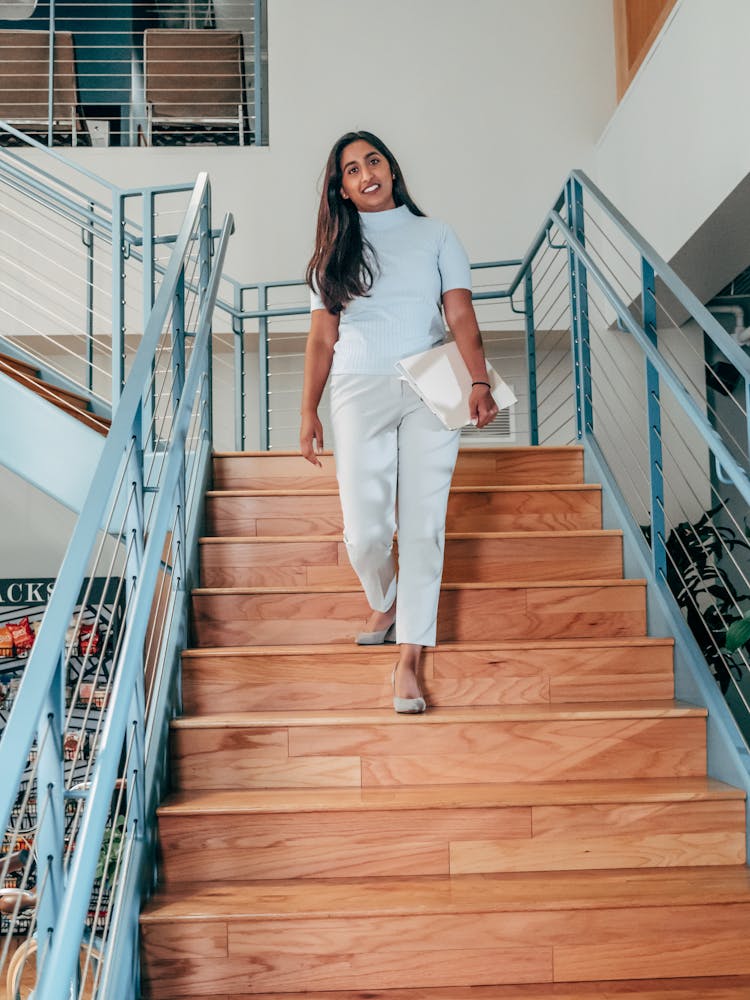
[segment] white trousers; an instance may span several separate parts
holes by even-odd
[[[396,642],[433,646],[436,638],[436,621],[443,562],[446,509],[449,489],[458,451],[460,432],[447,430],[407,384],[395,375],[334,375],[331,380],[331,411],[336,466],[344,523],[344,537],[349,557],[372,609],[386,612],[397,599]],[[395,529],[398,533],[398,580],[392,550]]]

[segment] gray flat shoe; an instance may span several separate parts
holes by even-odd
[[[392,687],[394,691],[393,703],[395,712],[401,714],[420,714],[426,712],[426,702],[423,697],[411,698],[403,698],[395,696],[395,677],[398,664],[395,665],[392,675]]]
[[[356,645],[379,645],[389,643],[395,643],[395,622],[385,629],[371,632],[363,632],[358,634],[355,639]]]

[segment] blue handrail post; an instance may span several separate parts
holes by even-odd
[[[584,433],[590,433],[593,429],[592,390],[588,293],[586,268],[583,262],[577,257],[575,269],[578,333],[578,343],[580,354],[580,374],[582,419]],[[568,206],[572,211],[572,227],[579,242],[585,247],[585,234],[583,196],[583,189],[578,179],[573,179],[571,187],[572,199]]]
[[[154,219],[155,198],[153,190],[143,191],[142,199],[143,243],[142,263],[143,267],[142,300],[143,330],[146,330],[153,305],[155,288],[155,262],[154,257],[155,249],[154,238],[155,234]],[[156,388],[152,379],[143,399],[143,418],[142,423],[147,440],[143,441],[143,448],[152,449],[156,446],[156,432],[153,419],[156,408]]]
[[[646,378],[651,510],[651,543],[653,568],[657,579],[666,580],[666,569],[663,459],[662,452],[660,392],[660,377],[651,361],[646,358]],[[657,324],[654,267],[642,256],[642,314],[644,331],[653,345],[657,347]]]
[[[113,197],[112,220],[112,407],[114,412],[119,401],[125,377],[125,201],[126,195],[116,193]]]
[[[143,194],[142,212],[143,216],[142,252],[143,274],[143,329],[146,329],[154,300],[155,290],[155,192],[147,189]]]
[[[239,451],[244,451],[245,445],[246,402],[245,385],[245,361],[244,318],[240,315],[244,307],[244,289],[239,284],[234,287],[234,313],[232,317],[232,328],[234,336],[233,346],[234,350],[235,418],[235,448]]]
[[[576,421],[576,431],[579,442],[583,438],[582,388],[580,349],[579,296],[578,298],[579,286],[577,276],[577,258],[572,249],[568,248],[568,276],[571,318],[572,358],[575,387]],[[574,213],[572,180],[568,179],[565,186],[567,223],[570,228],[574,228]]]
[[[186,360],[185,339],[186,335],[184,318],[185,304],[185,271],[182,267],[175,291],[172,319],[172,381],[171,392],[172,414],[176,415],[184,390]],[[171,544],[172,574],[184,579],[184,572],[182,566],[176,567],[175,563],[182,560],[186,541],[185,522],[185,464],[183,460],[180,477],[177,484],[175,498],[177,509],[177,514],[174,524],[174,536]]]
[[[214,251],[211,222],[212,214],[212,198],[210,182],[207,182],[201,205],[199,220],[200,255],[199,316],[209,292],[212,260]],[[209,329],[207,364],[207,407],[206,414],[209,425],[210,440],[213,440],[213,362],[212,349],[213,331],[211,325]]]
[[[38,725],[37,740],[38,751],[37,796],[38,829],[34,846],[37,865],[37,935],[38,939],[37,968],[40,974],[57,927],[64,887],[63,880],[63,857],[65,849],[65,812],[64,789],[65,781],[62,743],[65,718],[64,680],[62,658],[59,654],[52,680],[43,702]]]
[[[539,444],[538,423],[537,380],[533,290],[533,279],[530,267],[526,272],[524,283],[525,307],[525,319],[529,397],[530,444],[534,446]]]
[[[267,310],[267,286],[259,283],[258,287],[259,337],[258,355],[259,375],[259,449],[266,451],[270,450],[269,403],[268,364],[268,318],[265,314]]]

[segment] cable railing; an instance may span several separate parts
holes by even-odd
[[[39,1000],[75,997],[130,998],[138,991],[138,913],[141,897],[153,886],[155,810],[165,786],[168,724],[178,705],[178,662],[186,641],[187,595],[196,578],[197,543],[212,448],[211,391],[211,322],[232,220],[228,217],[215,243],[210,221],[210,188],[205,174],[196,183],[121,394],[114,419],[0,741],[0,817],[5,833],[0,859],[0,961],[10,997],[33,994]]]
[[[82,5],[56,0],[40,0],[26,14],[11,20],[0,20],[0,118],[51,146],[114,146],[207,144],[218,145],[258,145],[267,143],[267,35],[265,0],[170,0],[136,7],[130,2]],[[7,135],[0,138],[3,144],[15,144],[16,139]]]
[[[735,716],[734,745],[746,771],[750,734],[750,676],[747,650],[727,651],[726,630],[746,613],[750,604],[750,549],[746,514],[750,500],[747,405],[750,358],[651,247],[633,229],[584,174],[575,171],[566,185],[564,202],[547,217],[550,229],[556,226],[570,260],[570,335],[568,353],[574,374],[577,435],[610,480],[658,586],[673,599],[691,637]]]
[[[48,386],[85,397],[92,412],[108,418],[118,399],[172,252],[176,232],[193,188],[189,184],[121,190],[0,121],[0,135],[13,135],[25,149],[0,148],[0,352],[34,367]],[[28,151],[44,149],[44,158],[28,157]]]

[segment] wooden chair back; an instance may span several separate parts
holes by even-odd
[[[243,60],[241,32],[207,29],[147,29],[144,34],[145,101],[151,105],[154,120],[188,122],[237,121],[239,106],[243,105]]]
[[[48,31],[0,29],[0,117],[15,125],[46,123],[48,116],[49,36]],[[75,58],[73,37],[70,32],[58,31],[54,33],[54,120],[70,122],[72,110],[78,107]]]

